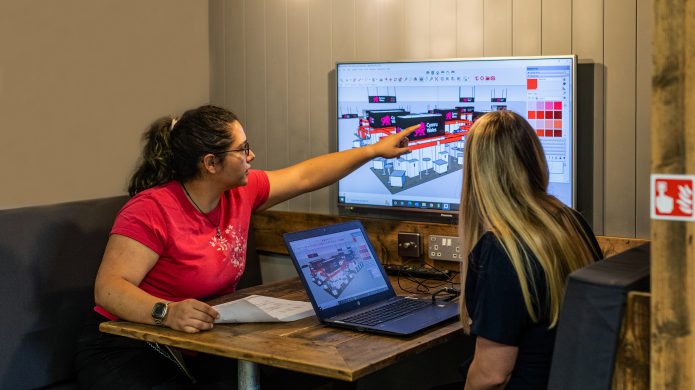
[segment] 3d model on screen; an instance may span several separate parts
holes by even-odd
[[[323,289],[335,298],[338,298],[356,276],[365,266],[351,247],[340,248],[333,254],[327,257],[323,257],[316,254],[311,254],[308,256],[317,258],[308,262],[301,268],[309,268],[312,282]]]
[[[433,109],[426,113],[411,113],[403,109],[365,110],[363,117],[358,117],[359,121],[355,133],[354,147],[377,142],[380,138],[414,125],[421,126],[410,135],[410,147],[414,152],[397,159],[388,159],[378,158],[372,161],[371,168],[373,173],[392,194],[397,193],[461,169],[463,161],[463,148],[465,141],[465,136],[476,118],[484,113],[475,111],[473,106],[461,106],[447,109]]]

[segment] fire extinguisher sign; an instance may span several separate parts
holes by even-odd
[[[694,191],[695,175],[651,174],[651,193],[650,200],[651,218],[659,220],[688,221],[695,221],[695,204]]]

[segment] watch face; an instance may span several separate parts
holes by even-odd
[[[154,305],[154,306],[151,314],[153,318],[161,320],[165,317],[167,310],[167,305],[164,303],[159,302]]]

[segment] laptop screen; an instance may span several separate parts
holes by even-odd
[[[365,297],[391,290],[390,283],[385,277],[360,224],[355,224],[346,230],[336,231],[331,229],[325,233],[286,241],[303,279],[313,298],[315,305],[322,311],[346,304],[353,302],[359,303]]]

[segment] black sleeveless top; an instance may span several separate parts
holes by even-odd
[[[507,389],[546,389],[549,375],[555,336],[555,328],[549,329],[549,314],[547,308],[546,295],[547,287],[543,270],[535,257],[531,258],[531,266],[538,295],[542,301],[542,305],[533,302],[540,320],[534,324],[527,312],[516,271],[501,244],[492,232],[486,232],[475,246],[470,255],[465,285],[465,298],[469,315],[472,320],[471,335],[480,336],[498,343],[519,347],[515,365]],[[591,229],[581,216],[575,212],[591,244],[602,259],[602,252]]]

